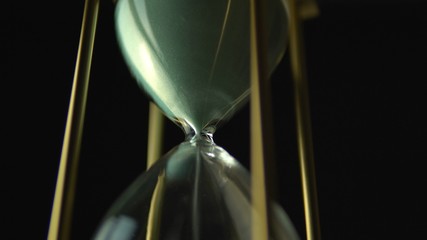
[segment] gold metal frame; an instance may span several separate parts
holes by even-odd
[[[290,47],[289,47],[291,62],[291,68],[294,84],[295,106],[295,111],[297,135],[299,159],[302,184],[307,240],[321,240],[319,213],[317,195],[314,156],[312,142],[311,121],[310,114],[309,101],[308,82],[306,76],[306,69],[304,55],[301,21],[303,17],[313,17],[313,14],[318,13],[318,10],[311,10],[311,15],[303,15],[301,11],[296,0],[288,0],[289,6],[289,30],[290,36],[289,41]],[[305,8],[317,9],[313,1],[306,1]]]
[[[79,156],[83,129],[90,72],[95,35],[99,9],[99,0],[86,0],[85,4],[80,37],[72,90],[69,107],[60,163],[58,174],[52,211],[48,235],[48,240],[57,240],[55,239],[68,240],[70,237],[75,188],[77,177]]]
[[[266,9],[266,1],[254,0],[250,0],[250,81],[251,85],[250,108],[250,121],[251,179],[251,186],[253,210],[252,217],[252,235],[253,239],[268,239],[269,233],[269,206],[270,192],[268,187],[272,185],[267,180],[268,172],[268,166],[273,161],[271,148],[273,141],[271,114],[271,92],[266,65],[266,39],[264,18]]]
[[[161,157],[163,137],[164,125],[164,118],[163,114],[160,110],[154,103],[150,102],[149,107],[148,135],[147,158],[147,169],[157,161]]]

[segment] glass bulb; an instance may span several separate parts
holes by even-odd
[[[207,126],[214,126],[228,118],[246,102],[249,92],[249,0],[241,0],[119,0],[116,11],[116,26],[118,42],[128,66],[139,84],[165,114],[171,119],[186,129],[191,128],[197,133]],[[287,19],[284,5],[281,1],[269,0],[269,11],[267,24],[268,42],[268,66],[271,74],[286,50]]]
[[[168,153],[133,183],[110,210],[97,233],[95,240],[166,239],[201,239],[206,240],[251,239],[252,210],[250,188],[250,178],[248,172],[230,155],[223,149],[206,138],[194,138],[190,141],[183,142]],[[276,204],[272,202],[272,209],[270,229],[271,239],[292,240],[299,239],[285,212]]]

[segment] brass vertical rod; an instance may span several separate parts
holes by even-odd
[[[308,83],[306,77],[306,71],[303,44],[303,39],[301,31],[301,24],[298,12],[296,0],[289,0],[289,16],[290,20],[289,24],[290,38],[289,42],[290,46],[291,70],[293,75],[295,100],[296,123],[298,147],[300,167],[303,194],[306,228],[307,240],[320,240],[321,236],[317,192],[315,170],[310,117],[309,100]]]
[[[269,239],[269,200],[271,192],[269,188],[272,184],[268,182],[268,176],[269,164],[272,160],[272,148],[273,142],[271,110],[270,81],[266,78],[268,77],[266,55],[266,45],[265,22],[266,1],[260,0],[250,0],[250,70],[251,93],[250,102],[250,125],[251,171],[252,205],[253,203],[252,222],[252,239]]]
[[[99,7],[99,0],[86,0],[84,10],[78,51],[72,89],[62,149],[52,210],[48,234],[48,240],[67,240],[70,238],[75,188],[78,169],[78,164],[83,128],[91,64]]]
[[[153,240],[160,239],[160,230],[163,201],[163,199],[165,188],[165,172],[163,169],[158,176],[157,183],[151,198],[149,212],[147,222],[147,229],[145,239],[148,240]],[[143,238],[138,238],[141,239]]]
[[[162,113],[158,107],[154,103],[150,102],[149,105],[149,112],[148,135],[147,159],[147,169],[152,165],[159,159],[161,155],[163,138],[164,121],[164,117]]]

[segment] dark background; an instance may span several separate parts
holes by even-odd
[[[323,239],[423,239],[427,228],[426,207],[426,173],[425,169],[427,134],[425,111],[426,107],[427,1],[377,1],[359,0],[345,1],[321,0],[320,5],[320,16],[304,23],[304,27],[311,105],[313,133]],[[3,178],[2,197],[5,202],[2,207],[6,210],[4,231],[5,239],[44,239],[47,232],[76,57],[84,1],[10,1],[1,7],[5,19],[2,24],[1,49],[6,60],[2,67],[3,136],[1,169]],[[78,182],[73,229],[73,239],[89,239],[100,220],[114,200],[145,168],[147,124],[147,99],[131,77],[118,50],[113,27],[113,4],[109,1],[102,1],[94,53]],[[279,201],[290,216],[302,238],[304,239],[304,223],[296,145],[292,86],[289,70],[289,57],[287,54],[273,77],[274,121],[280,192]],[[248,152],[248,106],[215,134],[215,141],[247,166]],[[166,126],[165,151],[181,142],[184,137],[179,128],[168,122]]]

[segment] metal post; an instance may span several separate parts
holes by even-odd
[[[150,102],[149,107],[149,113],[148,136],[147,159],[147,170],[152,165],[160,158],[162,149],[163,136],[164,122],[164,118],[163,114],[160,110],[154,103]]]
[[[88,87],[93,48],[94,43],[99,6],[99,0],[86,0],[84,10],[80,39],[70,102],[59,168],[51,217],[48,235],[48,240],[66,240],[70,238],[74,197],[78,168],[78,164],[83,128]]]
[[[302,185],[307,237],[308,240],[320,240],[321,236],[318,204],[317,195],[315,169],[314,156],[313,152],[309,102],[308,83],[306,77],[305,61],[303,52],[303,41],[300,24],[301,14],[298,8],[296,0],[289,0],[289,13],[290,47],[291,67],[294,83],[295,104],[296,122],[298,147],[300,166]]]
[[[250,137],[251,157],[251,176],[252,198],[253,209],[252,218],[252,239],[269,239],[269,200],[271,192],[270,189],[273,183],[269,182],[269,168],[273,160],[273,141],[271,101],[271,94],[270,81],[268,81],[268,74],[266,56],[266,46],[265,21],[266,1],[260,0],[250,0],[250,67],[251,71],[250,75],[251,81],[250,116],[250,127],[251,133]]]

